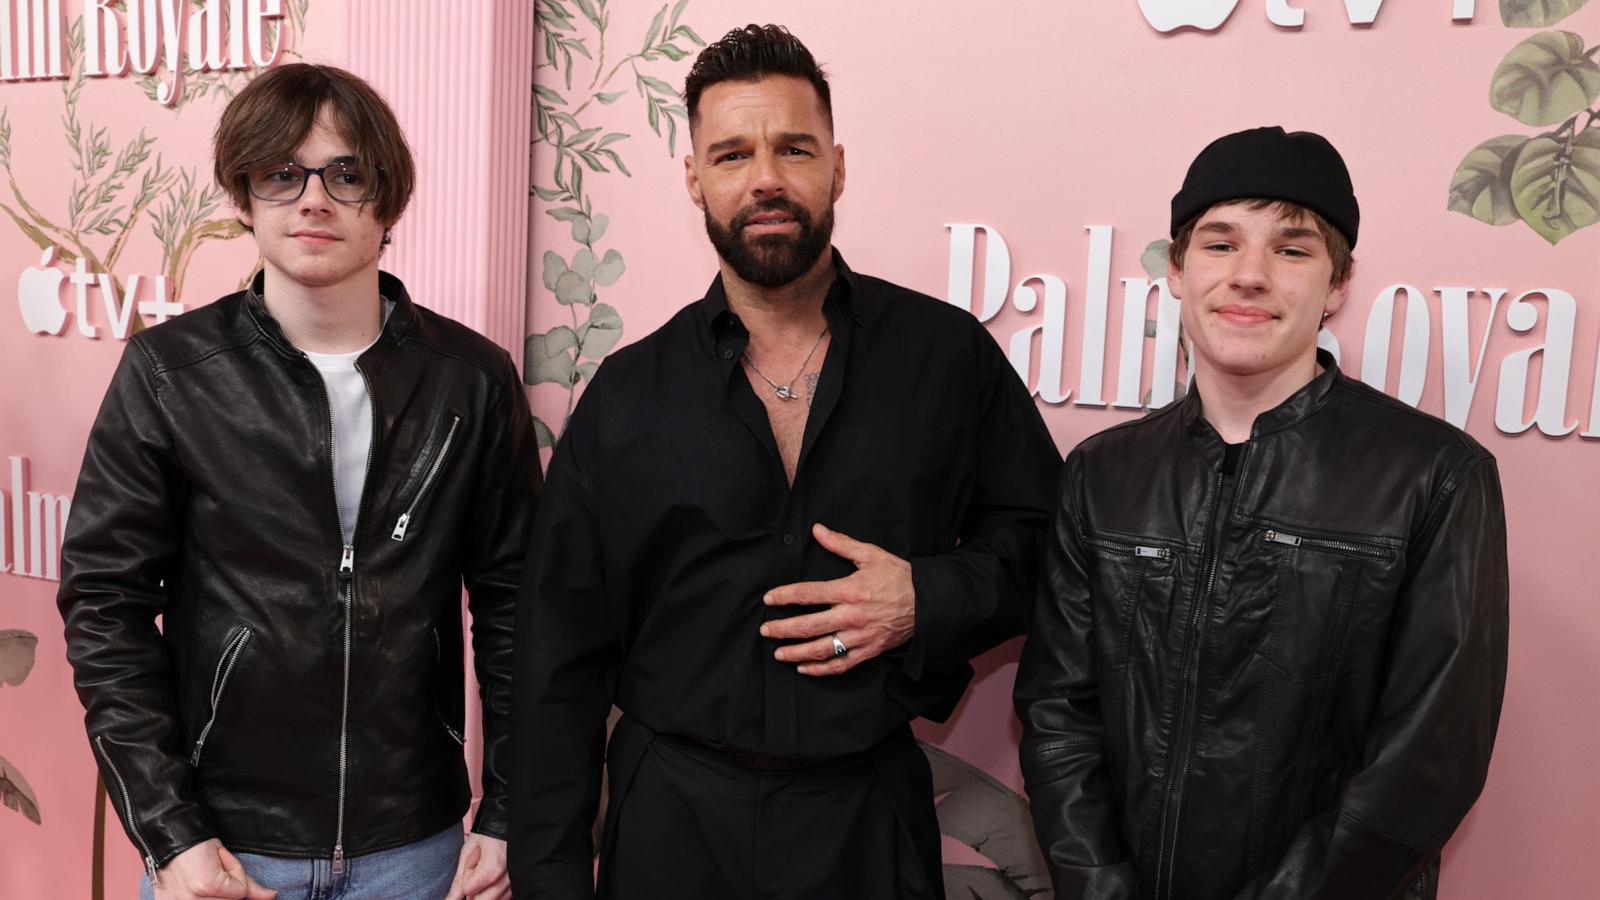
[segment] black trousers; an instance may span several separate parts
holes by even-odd
[[[658,736],[625,715],[617,724],[608,756],[611,789],[601,847],[598,897],[607,900],[944,900],[937,824],[928,762],[906,728],[867,753],[803,769],[779,771],[750,769],[735,760],[682,738]]]

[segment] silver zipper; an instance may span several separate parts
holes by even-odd
[[[116,778],[123,801],[123,808],[130,829],[144,854],[143,860],[150,883],[153,888],[160,885],[157,868],[153,854],[138,827],[131,803],[131,797],[120,771],[112,760],[103,743],[103,736],[97,735],[95,739],[96,748]]]
[[[210,696],[211,713],[196,742],[190,758],[191,766],[198,766],[203,747],[216,720],[221,698],[236,663],[252,635],[251,628],[241,627],[227,642],[217,664]]]
[[[1349,542],[1302,537],[1274,530],[1268,530],[1262,538],[1267,542],[1290,546],[1324,550],[1340,553],[1352,554],[1379,559],[1387,558],[1387,554],[1378,547]]]
[[[443,465],[461,421],[459,416],[453,416],[451,424],[439,450],[435,456],[425,477],[418,491],[410,504],[397,521],[390,537],[395,541],[403,541],[405,537],[412,515],[425,497]]]
[[[372,459],[373,449],[379,424],[369,378],[357,363],[354,367],[362,379],[367,395],[372,423],[372,436],[369,440],[363,472],[361,492],[356,507],[356,520],[352,525],[350,543],[343,544],[337,577],[346,584],[342,599],[344,607],[343,674],[338,761],[338,789],[335,842],[332,855],[332,876],[342,875],[346,866],[343,842],[346,799],[348,756],[348,717],[352,640],[351,635],[354,588],[354,547],[360,523],[359,514]],[[330,468],[336,518],[341,537],[344,530],[338,501],[337,440],[331,398],[323,381],[324,398],[328,411],[330,442]]]
[[[1140,558],[1163,559],[1170,559],[1173,552],[1167,548],[1139,545],[1126,544],[1098,539],[1090,539],[1089,544],[1125,554],[1130,554]]]

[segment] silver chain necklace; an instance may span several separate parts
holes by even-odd
[[[798,372],[786,384],[779,384],[765,374],[754,361],[747,350],[742,354],[744,359],[755,373],[771,387],[774,393],[779,399],[787,401],[799,399],[799,395],[793,390],[793,385],[801,376],[828,332],[829,328],[825,325],[804,360]]]

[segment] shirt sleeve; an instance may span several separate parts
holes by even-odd
[[[904,659],[903,672],[915,682],[954,670],[965,671],[969,659],[1027,630],[1044,534],[1049,522],[1049,496],[1062,460],[1032,398],[990,335],[974,322],[973,329],[978,376],[982,383],[972,494],[960,526],[959,545],[949,552],[910,559],[915,597],[916,626]],[[936,716],[938,711],[922,708],[917,713]]]
[[[1432,518],[1413,545],[1414,562],[1395,604],[1385,678],[1366,741],[1362,766],[1351,775],[1336,807],[1311,818],[1299,829],[1276,869],[1253,881],[1237,894],[1238,900],[1333,900],[1348,897],[1397,898],[1437,857],[1482,790],[1497,729],[1506,677],[1509,600],[1506,533],[1500,484],[1494,460],[1486,454],[1467,463],[1460,474],[1446,482]]]
[[[528,552],[525,579],[516,620],[514,689],[512,708],[514,750],[511,793],[510,875],[516,896],[544,899],[593,898],[593,843],[590,832],[598,810],[606,726],[623,654],[621,611],[613,609],[605,584],[601,530],[591,472],[596,471],[593,421],[603,393],[603,367],[575,411],[554,452]]]

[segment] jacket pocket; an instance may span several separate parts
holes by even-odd
[[[220,705],[239,659],[253,635],[252,629],[247,626],[238,626],[229,634],[215,668],[209,699],[209,716],[194,744],[190,759],[191,766],[199,766],[205,743],[217,721]]]
[[[1271,528],[1261,533],[1250,556],[1256,557],[1255,568],[1271,572],[1266,600],[1272,605],[1268,631],[1255,648],[1258,655],[1294,681],[1336,676],[1343,666],[1346,639],[1361,596],[1361,587],[1379,570],[1392,567],[1397,552],[1382,545],[1350,538],[1320,538]]]
[[[451,415],[451,421],[439,446],[432,454],[426,467],[424,477],[404,511],[397,519],[391,533],[392,540],[399,542],[404,540],[420,507],[437,481],[449,457],[457,439],[462,422],[460,415]]]
[[[1106,743],[1114,769],[1120,771],[1132,745],[1138,741],[1139,726],[1128,712],[1146,706],[1151,689],[1148,674],[1159,669],[1143,661],[1161,653],[1159,647],[1176,591],[1180,554],[1175,548],[1139,538],[1096,536],[1086,540],[1092,555],[1092,594],[1096,599],[1093,640],[1099,658],[1102,711]]]

